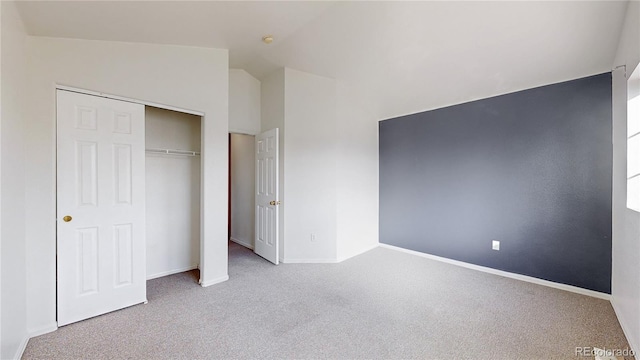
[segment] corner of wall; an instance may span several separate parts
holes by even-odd
[[[243,134],[256,135],[260,133],[261,129],[261,95],[261,82],[243,69],[229,69],[229,132]]]
[[[3,79],[2,72],[2,43],[2,33],[3,33],[1,24],[2,14],[2,3],[0,3],[0,79]],[[2,310],[2,288],[0,285],[0,353],[1,355],[2,343]],[[2,235],[1,205],[0,208],[0,280],[2,274],[1,270],[2,266]],[[0,80],[0,130],[2,127],[2,85]],[[2,173],[1,148],[2,150],[1,135],[0,138],[0,178],[1,180]],[[0,204],[2,204],[2,197],[1,186],[0,189]]]
[[[39,336],[56,331],[58,329],[57,322],[52,322],[47,325],[40,327],[36,329],[30,329],[28,333],[28,338],[33,338]]]
[[[613,71],[612,79],[613,95],[612,103],[613,107],[613,167],[612,186],[613,190],[612,205],[612,258],[611,303],[630,345],[634,351],[640,352],[640,269],[638,265],[640,258],[639,248],[640,232],[640,214],[626,208],[627,154],[627,78],[632,73],[640,61],[640,2],[634,1],[629,1],[625,18],[622,28],[613,67],[625,66],[625,72],[621,68]]]
[[[618,298],[612,294],[610,298],[610,302],[615,314],[626,337],[630,347],[634,352],[636,354],[640,353],[640,339],[634,338],[633,335],[632,325],[630,324],[626,313],[623,309],[623,305],[619,302]]]
[[[13,359],[21,359],[23,354],[25,350],[29,340],[29,336],[27,336],[25,335],[22,340],[18,347],[14,356]]]
[[[286,171],[284,177],[286,200],[285,216],[286,252],[285,261],[336,261],[336,201],[337,191],[336,160],[338,156],[336,142],[336,80],[318,75],[292,69],[285,68],[284,121],[285,132],[284,137],[284,159]]]
[[[2,1],[0,5],[1,26],[0,59],[2,74],[0,86],[3,90],[0,97],[1,107],[1,152],[3,157],[0,161],[2,178],[0,182],[2,194],[0,210],[2,227],[0,235],[2,255],[1,263],[2,269],[0,312],[2,319],[0,332],[1,338],[0,358],[20,358],[28,340],[27,328],[26,291],[26,273],[28,269],[26,265],[25,224],[25,214],[24,155],[25,151],[24,112],[26,101],[22,96],[25,92],[25,85],[27,74],[25,67],[26,57],[25,52],[26,32],[15,3],[11,1]]]
[[[337,85],[337,143],[339,155],[337,159],[338,187],[337,214],[338,220],[338,257],[341,261],[358,255],[368,251],[378,246],[378,216],[379,198],[378,169],[379,165],[378,156],[378,122],[373,106],[363,99],[359,90],[340,80]]]
[[[200,283],[201,287],[207,287],[224,282],[228,280],[229,280],[229,276],[227,275],[206,281],[204,281]]]

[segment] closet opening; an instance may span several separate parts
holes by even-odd
[[[199,269],[201,254],[201,131],[202,117],[185,113],[158,108],[145,105],[146,209],[146,260],[147,280],[184,272],[188,272],[185,277],[197,284],[200,278]]]
[[[230,242],[229,261],[232,262],[234,258],[234,249],[243,250],[232,244],[234,243],[249,249],[254,249],[255,231],[255,183],[256,179],[255,170],[255,136],[235,133],[229,133],[229,228],[228,232]]]

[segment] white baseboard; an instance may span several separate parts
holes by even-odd
[[[280,262],[290,264],[298,263],[303,264],[326,264],[339,263],[346,260],[362,254],[376,248],[380,245],[377,243],[373,245],[363,249],[351,255],[344,257],[332,259],[306,259],[284,258],[280,258]]]
[[[197,269],[198,269],[198,265],[192,265],[190,266],[181,268],[162,272],[147,276],[147,280],[150,280],[166,276],[175,274],[192,270]]]
[[[216,284],[221,283],[228,280],[229,278],[229,276],[227,274],[226,276],[220,277],[216,279],[211,280],[204,282],[201,281],[200,284],[202,287],[206,287],[211,286]]]
[[[339,258],[338,257],[337,262],[341,262],[360,255],[376,248],[380,246],[378,245],[380,244],[376,243],[355,253],[351,255],[344,257]]]
[[[28,332],[29,338],[31,338],[35,337],[55,331],[58,329],[57,323],[53,321],[53,323],[34,329],[29,330]]]
[[[230,240],[235,243],[245,247],[252,250],[254,249],[253,245],[251,243],[241,240],[231,237],[230,236]]]
[[[281,262],[287,264],[297,264],[295,263],[304,264],[321,264],[334,263],[338,263],[338,259],[298,259],[287,258],[283,259],[280,259]]]
[[[446,263],[475,270],[514,279],[558,289],[611,301],[610,300],[612,295],[574,286],[554,282],[524,275],[512,273],[504,271],[486,267],[463,262],[420,252],[406,249],[382,243],[378,246],[385,248],[394,250]]]
[[[611,303],[617,318],[628,342],[631,348],[634,352],[634,354],[638,354],[640,350],[640,343],[637,342],[638,339],[631,337],[632,334],[628,331],[629,328],[626,322],[626,318],[621,315],[619,308],[615,299],[615,296],[611,296]]]
[[[23,339],[16,351],[16,353],[13,359],[21,359],[30,338],[30,337],[26,335]]]

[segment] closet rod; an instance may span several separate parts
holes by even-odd
[[[200,152],[188,150],[168,149],[152,148],[148,148],[144,150],[148,153],[167,155],[171,155],[192,156],[199,156]]]

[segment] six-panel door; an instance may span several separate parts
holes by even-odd
[[[279,204],[278,193],[279,187],[278,150],[278,129],[277,128],[265,132],[256,136],[256,142],[255,146],[256,156],[256,207],[255,220],[256,224],[255,241],[254,249],[255,253],[277,265],[279,262],[279,248],[278,237],[279,215],[278,210]]]
[[[61,326],[146,301],[145,246],[145,162],[144,151],[145,133],[143,105],[66,91],[57,90],[57,203],[58,325]]]

